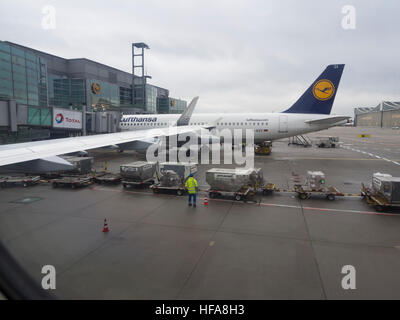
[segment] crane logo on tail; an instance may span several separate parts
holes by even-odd
[[[313,94],[316,99],[323,101],[330,99],[334,95],[335,89],[334,85],[331,81],[326,79],[323,79],[316,82],[313,87]]]

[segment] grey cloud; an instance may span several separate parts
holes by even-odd
[[[131,70],[130,46],[132,42],[146,41],[152,49],[147,52],[146,60],[148,71],[153,77],[152,83],[168,88],[173,96],[187,99],[200,94],[198,111],[280,111],[293,103],[329,63],[347,63],[333,111],[337,113],[352,114],[354,107],[375,105],[381,100],[398,100],[399,90],[399,46],[396,40],[400,25],[397,15],[400,5],[399,1],[330,1],[293,0],[267,1],[127,1],[120,0],[88,2],[80,1],[40,0],[36,1],[9,1],[0,3],[2,38],[68,58],[86,57],[127,71]],[[48,4],[55,5],[57,12],[57,29],[52,31],[41,30],[41,7]],[[346,30],[341,29],[342,6],[348,4],[354,5],[357,11],[357,30]]]

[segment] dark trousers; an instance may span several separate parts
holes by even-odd
[[[189,205],[192,201],[192,197],[193,199],[193,204],[196,205],[196,197],[197,199],[196,193],[192,194],[189,193],[189,198],[188,196]]]

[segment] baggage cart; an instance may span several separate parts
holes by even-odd
[[[100,172],[102,173],[96,173],[93,177],[93,181],[99,184],[119,184],[121,181],[121,176],[118,174],[109,173],[105,172]]]
[[[374,207],[376,211],[381,212],[394,208],[400,208],[400,203],[391,203],[388,199],[372,189],[367,187],[362,183],[361,194],[362,198],[366,201],[367,204],[372,206]]]
[[[320,189],[312,189],[307,186],[296,185],[295,184],[294,189],[300,199],[304,200],[312,196],[313,195],[320,195],[325,196],[327,200],[333,201],[335,200],[337,196],[345,196],[345,194],[341,192],[337,189],[336,188],[331,186],[327,187],[324,187]]]
[[[73,189],[81,187],[84,187],[89,185],[92,184],[92,177],[88,176],[89,175],[79,176],[67,176],[65,175],[60,178],[54,179],[52,181],[52,185],[54,188],[61,187],[69,187]]]
[[[152,189],[153,193],[174,193],[178,195],[179,196],[181,196],[187,193],[187,191],[183,185],[175,186],[163,186],[159,183],[149,186]]]
[[[249,186],[245,186],[240,189],[241,190],[235,191],[228,191],[213,189],[208,189],[207,191],[210,198],[227,197],[232,198],[237,201],[245,201],[245,202],[251,198],[256,192],[253,188]]]
[[[25,187],[31,186],[39,183],[40,181],[40,176],[1,176],[0,179],[0,187],[4,188],[12,186],[21,185]]]
[[[122,180],[122,184],[124,188],[135,187],[139,187],[152,186],[150,185],[154,184],[154,178],[148,178],[148,179],[141,181],[132,180],[126,179]]]

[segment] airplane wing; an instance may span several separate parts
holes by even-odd
[[[117,145],[129,142],[148,139],[163,136],[170,136],[197,131],[201,128],[186,126],[159,128],[145,130],[120,132],[87,136],[83,136],[31,142],[2,145],[0,147],[0,166],[18,163],[33,160],[47,158],[54,156],[91,149],[113,145]]]
[[[351,118],[348,116],[332,116],[334,117],[322,118],[323,119],[306,120],[305,122],[310,124],[313,125],[319,125],[319,124],[323,125],[332,124],[332,125],[338,122],[340,122]]]
[[[135,131],[128,131],[88,136],[84,136],[32,142],[12,144],[4,145],[0,146],[0,166],[3,166],[40,159],[48,161],[63,161],[55,156],[64,154],[103,147],[121,145],[136,141],[149,141],[156,137],[165,136],[170,136],[194,132],[199,133],[201,127],[188,126],[190,119],[199,97],[195,97],[179,118],[175,127],[159,128]]]

